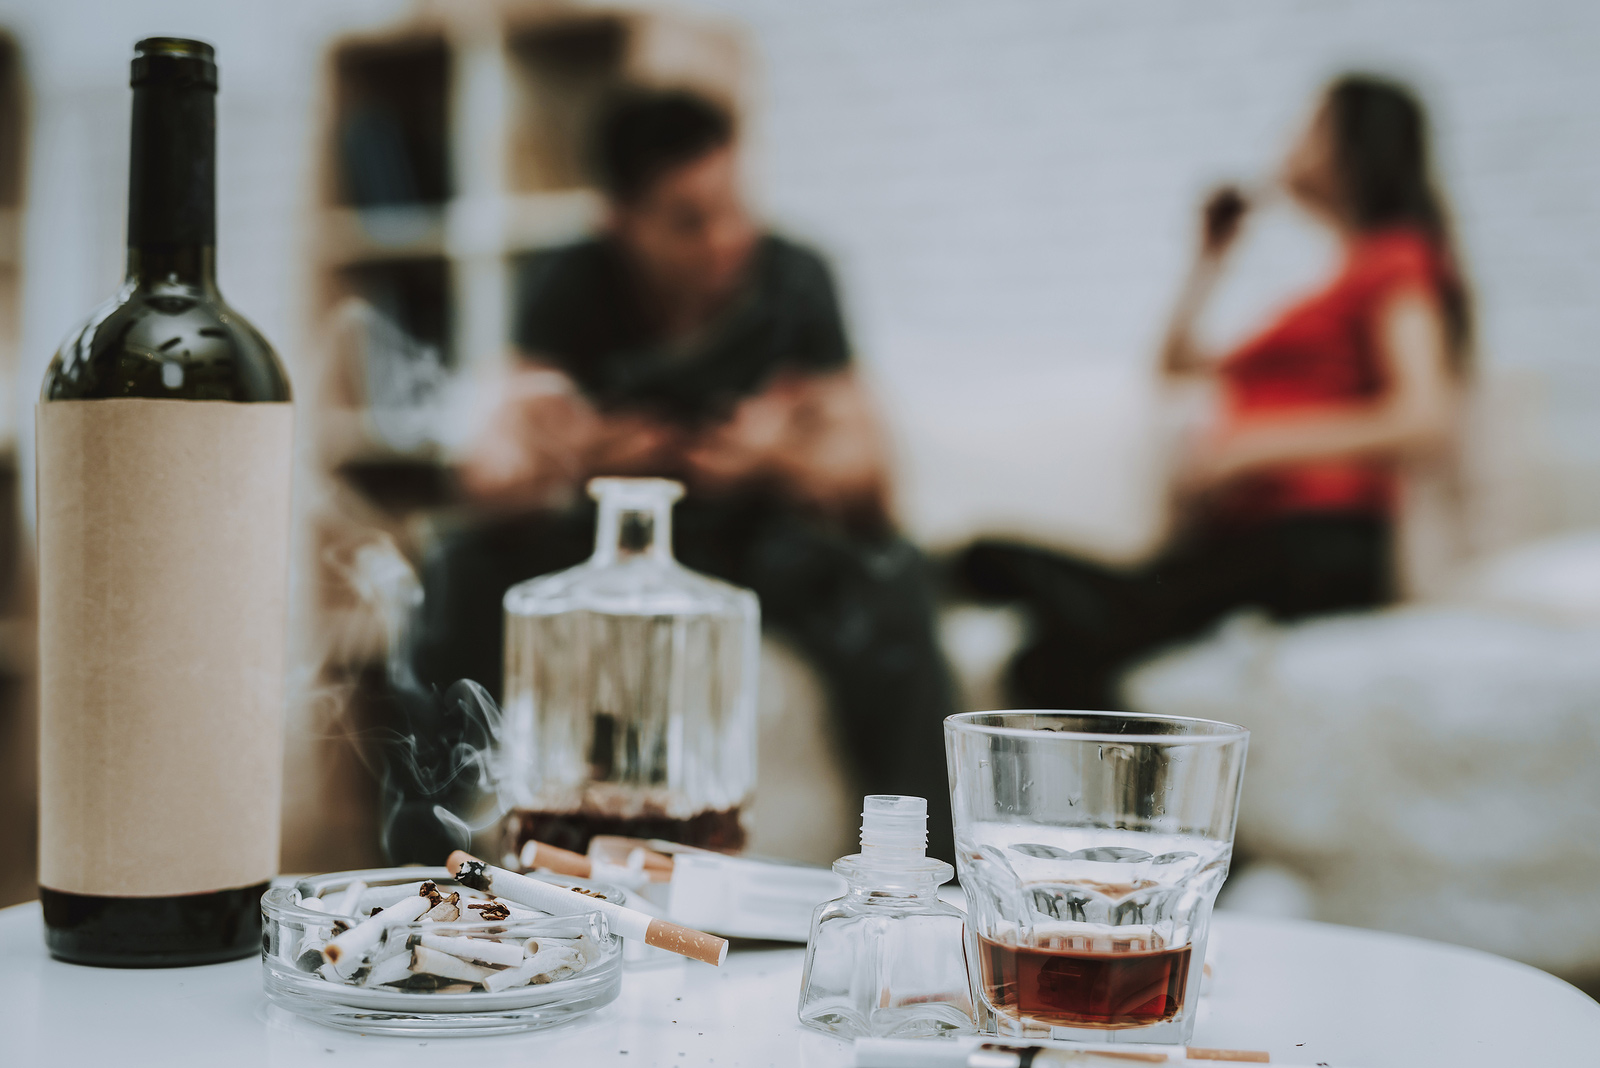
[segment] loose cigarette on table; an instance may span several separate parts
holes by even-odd
[[[529,869],[542,868],[561,874],[588,879],[592,874],[592,863],[587,856],[568,850],[530,840],[523,845],[518,860],[522,867]]]
[[[1040,1039],[1009,1043],[970,1038],[938,1041],[899,1039],[859,1038],[854,1043],[855,1068],[975,1068],[1009,1068],[1057,1066],[1119,1068],[1135,1068],[1142,1064],[1159,1064],[1172,1068],[1184,1065],[1218,1065],[1232,1063],[1270,1063],[1269,1054],[1262,1051],[1217,1049],[1152,1044],[1090,1045]]]
[[[322,949],[323,958],[335,971],[346,977],[354,971],[360,959],[375,946],[389,928],[415,921],[431,907],[428,898],[416,896],[401,901],[369,917],[330,940]]]
[[[606,915],[614,931],[623,937],[638,939],[648,945],[718,966],[725,960],[728,944],[725,939],[650,916],[640,911],[524,876],[486,863],[460,850],[452,853],[447,862],[448,869],[461,882],[525,906],[557,914],[569,914],[598,911]]]
[[[648,840],[623,836],[602,836],[591,839],[590,852],[604,861],[626,867],[634,866],[636,857],[640,867],[652,876],[653,881],[665,881],[670,878],[674,865],[674,856],[660,848],[668,845],[675,850],[698,851],[652,839]]]
[[[647,873],[656,881],[663,881],[670,876],[673,866],[672,858],[645,847],[642,840],[610,836],[597,836],[591,848],[603,863],[624,867],[635,867]],[[540,868],[560,874],[581,878],[593,878],[595,861],[592,857],[530,839],[522,847],[517,859],[522,868],[530,870]],[[608,850],[613,853],[621,851],[624,859],[620,860],[606,854]]]

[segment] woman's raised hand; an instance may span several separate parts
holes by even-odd
[[[1215,189],[1207,197],[1202,208],[1201,255],[1209,257],[1219,257],[1230,247],[1239,234],[1243,219],[1249,208],[1249,202],[1239,187],[1229,184]]]

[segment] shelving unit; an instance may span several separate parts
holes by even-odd
[[[629,26],[625,20],[608,14],[525,26],[511,35],[507,42],[511,57],[513,112],[509,183],[518,192],[541,192],[585,185],[588,170],[581,149],[583,138],[606,94],[621,79],[628,52]]]
[[[18,368],[21,220],[25,166],[26,130],[26,102],[20,55],[14,39],[0,32],[0,382],[8,391],[14,387]],[[11,423],[14,404],[0,402],[0,444],[8,455],[14,451],[15,426]]]
[[[330,59],[332,105],[325,139],[322,218],[319,224],[319,307],[328,310],[350,295],[368,299],[383,312],[394,290],[405,294],[401,325],[443,348],[446,364],[469,369],[496,364],[504,355],[510,310],[509,257],[579,237],[594,228],[601,212],[585,159],[584,139],[607,93],[624,84],[689,85],[733,104],[743,98],[743,48],[736,34],[719,25],[656,12],[610,11],[583,6],[541,4],[470,10],[456,17],[446,8],[381,34],[336,42]],[[430,309],[419,313],[441,337],[404,321],[414,305]]]
[[[348,556],[377,530],[416,556],[419,530],[450,485],[436,446],[386,435],[373,398],[397,379],[429,380],[437,366],[461,376],[491,371],[507,357],[516,256],[582,237],[600,222],[601,207],[585,157],[586,133],[608,93],[623,85],[689,86],[736,107],[747,98],[745,48],[739,35],[722,24],[674,14],[568,4],[480,0],[476,3],[428,5],[411,21],[333,43],[328,56],[313,307],[333,338],[314,412],[320,466],[334,504],[312,520],[316,579],[310,616],[325,656],[317,669],[322,684],[345,694],[349,724],[370,719],[374,687],[381,687],[382,629],[366,619],[348,581]],[[340,797],[323,797],[320,812],[343,814],[336,833],[322,830],[314,855],[289,859],[301,867],[342,866],[373,858],[376,792],[348,746],[334,745],[320,753],[322,783],[339,783]],[[372,311],[352,310],[351,297],[367,302]]]
[[[18,382],[19,357],[20,231],[27,145],[26,94],[21,55],[12,37],[0,31],[0,751],[7,765],[0,768],[0,806],[9,816],[0,822],[0,906],[35,896],[36,718],[34,655],[36,627],[31,563],[23,547],[20,484],[13,419],[16,391],[27,387]]]

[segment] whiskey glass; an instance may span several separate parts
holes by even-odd
[[[1210,914],[1230,861],[1249,731],[1235,725],[1196,719],[1082,711],[1002,711],[959,714],[944,721],[959,876],[968,901],[967,953],[980,1029],[1002,1035],[1089,1041],[1186,1043],[1192,1034]]]

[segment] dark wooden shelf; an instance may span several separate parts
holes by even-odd
[[[452,62],[451,49],[442,34],[430,34],[347,46],[335,53],[335,122],[333,128],[337,201],[357,207],[444,203],[452,194],[448,109]]]

